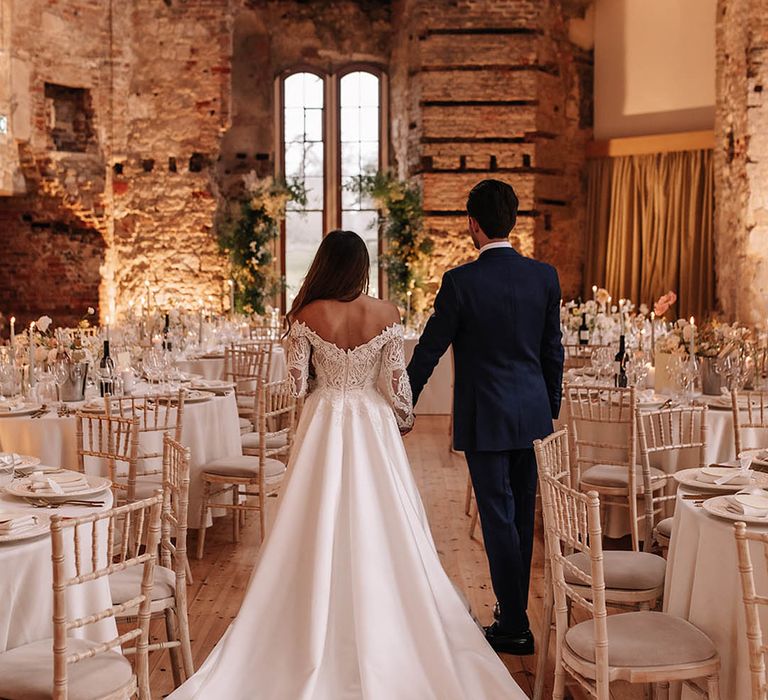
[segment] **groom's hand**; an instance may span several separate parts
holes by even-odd
[[[408,434],[413,430],[414,424],[412,423],[410,427],[401,427],[399,430],[402,437],[404,437]]]

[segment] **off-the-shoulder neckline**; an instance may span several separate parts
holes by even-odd
[[[352,353],[368,346],[378,339],[395,329],[402,328],[402,324],[398,322],[394,322],[385,327],[378,333],[365,342],[354,347],[346,349],[339,346],[336,343],[326,340],[304,322],[305,321],[296,320],[293,325],[299,325],[321,342],[326,344],[344,353]]]

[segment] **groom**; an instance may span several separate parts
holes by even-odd
[[[533,654],[534,643],[526,613],[533,542],[537,472],[532,442],[551,433],[560,408],[563,359],[559,312],[561,295],[557,271],[551,266],[519,255],[507,240],[516,222],[518,200],[511,186],[498,180],[483,180],[470,191],[467,202],[469,235],[480,254],[477,260],[445,272],[429,320],[407,368],[415,402],[443,353],[452,345],[455,365],[454,414],[454,449],[464,450],[476,496],[494,591],[499,602],[497,620],[485,630],[488,641],[500,653]]]

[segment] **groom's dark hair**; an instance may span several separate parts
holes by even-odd
[[[512,187],[507,183],[493,179],[486,179],[474,186],[468,196],[466,208],[469,215],[476,220],[483,232],[490,238],[506,238],[515,225],[519,201]]]

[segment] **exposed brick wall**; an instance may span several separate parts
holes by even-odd
[[[715,244],[717,263],[717,297],[726,317],[765,326],[768,315],[768,100],[765,96],[768,89],[768,14],[763,0],[718,0],[716,20],[716,103],[714,164],[716,188]]]
[[[559,268],[565,296],[574,296],[580,291],[584,243],[584,145],[591,136],[591,114],[585,118],[584,107],[591,105],[591,82],[581,76],[591,77],[591,53],[574,48],[567,39],[567,15],[559,1],[527,2],[523,0],[438,0],[428,3],[405,1],[398,4],[395,25],[397,32],[393,62],[407,62],[407,72],[393,66],[393,100],[407,111],[394,122],[393,136],[401,173],[417,177],[423,185],[426,223],[437,243],[431,271],[435,285],[444,270],[475,255],[467,235],[464,208],[468,190],[479,180],[490,177],[506,180],[514,187],[520,200],[520,214],[511,242],[522,252],[553,263]],[[585,3],[578,3],[567,12],[582,11]]]

